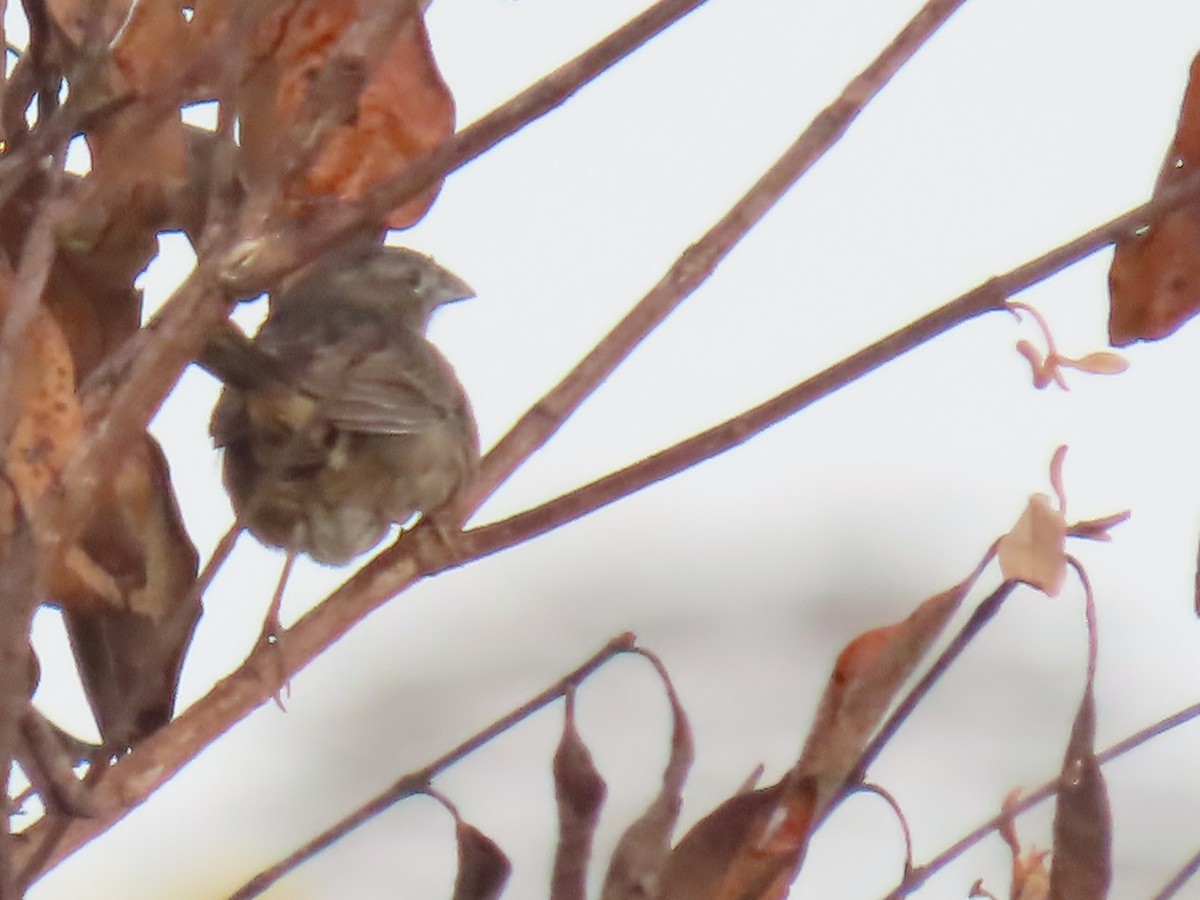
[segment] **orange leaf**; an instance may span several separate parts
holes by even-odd
[[[402,23],[391,45],[362,90],[352,122],[331,127],[304,180],[303,191],[310,198],[356,199],[369,189],[401,171],[414,159],[438,145],[454,131],[454,101],[436,66],[423,19],[416,14]],[[278,142],[289,134],[288,125],[303,111],[315,75],[331,57],[342,34],[369,9],[371,0],[298,0],[263,25],[257,44],[259,55],[243,87],[241,105],[243,142],[253,182],[266,184],[283,154]],[[440,187],[435,186],[389,215],[387,223],[392,228],[407,227],[422,218]]]
[[[866,744],[876,730],[897,692],[935,641],[975,580],[972,578],[925,601],[906,620],[866,632],[849,643],[839,656],[820,704],[802,754],[794,771],[798,777],[812,779],[818,788],[818,807],[822,810],[836,795],[848,775],[853,771]]]
[[[454,132],[455,110],[453,100],[436,66],[423,20],[414,17],[403,24],[391,49],[361,94],[356,122],[333,129],[308,178],[308,188],[316,195],[332,195],[344,200],[354,200],[371,187],[400,172],[415,158],[439,145]],[[390,214],[387,225],[393,228],[406,228],[418,221],[433,202],[439,187],[434,187]]]
[[[1156,340],[1168,336],[1200,310],[1200,205],[1193,204],[1173,210],[1149,227],[1118,241],[1109,274],[1110,299],[1109,338],[1113,346],[1124,346],[1139,340]],[[1155,187],[1156,194],[1185,175],[1190,175],[1200,164],[1200,58],[1199,54],[1192,64],[1189,84],[1182,103],[1178,127]]]

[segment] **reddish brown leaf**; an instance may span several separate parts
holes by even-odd
[[[1170,335],[1200,309],[1200,205],[1193,204],[1175,209],[1147,228],[1118,241],[1109,274],[1110,299],[1109,338],[1113,346],[1124,346],[1139,340],[1156,340]],[[1200,58],[1199,54],[1192,63],[1190,80],[1183,101],[1176,133],[1155,186],[1156,194],[1182,177],[1192,174],[1200,164]]]
[[[866,632],[848,644],[838,658],[795,772],[798,777],[810,779],[817,785],[819,810],[823,808],[835,795],[856,764],[866,744],[880,723],[897,692],[935,641],[973,583],[974,577],[925,601],[906,619],[896,624]]]
[[[333,195],[344,200],[354,200],[373,186],[402,171],[414,158],[437,146],[454,132],[455,111],[453,99],[437,68],[422,18],[413,18],[403,25],[392,47],[360,97],[358,117],[354,124],[335,128],[308,178],[309,189],[316,195]],[[410,227],[424,215],[436,196],[439,186],[434,187],[390,214],[387,223],[390,228]]]
[[[436,66],[422,17],[415,15],[403,22],[392,44],[362,90],[353,121],[332,127],[305,178],[304,191],[308,196],[352,200],[390,176],[396,175],[417,157],[438,145],[454,131],[454,101]],[[278,142],[288,134],[288,126],[305,107],[315,74],[327,63],[344,31],[370,8],[369,0],[299,0],[264,24],[258,43],[258,56],[242,90],[243,136],[252,178],[259,184],[268,183],[282,154]],[[437,194],[438,185],[389,215],[389,227],[407,227],[421,218]]]
[[[511,872],[511,864],[497,844],[477,829],[464,821],[455,812],[458,859],[458,869],[452,900],[497,900],[501,895]]]
[[[659,900],[782,900],[785,896],[801,862],[814,816],[816,795],[813,783],[788,776],[778,784],[749,793],[736,794],[695,825],[669,855],[661,877]]]
[[[602,900],[642,900],[658,896],[657,886],[661,870],[670,850],[670,842],[682,803],[682,790],[694,758],[693,739],[685,711],[665,670],[657,659],[643,652],[656,667],[666,687],[673,717],[671,748],[660,792],[642,816],[627,829],[614,851],[603,887]]]
[[[1098,900],[1107,896],[1111,878],[1111,817],[1105,781],[1094,751],[1095,713],[1092,683],[1090,677],[1073,725],[1062,769],[1054,822],[1054,844],[1050,880],[1049,896],[1055,900]]]
[[[574,690],[566,694],[563,732],[554,759],[553,768],[559,819],[559,832],[551,883],[550,900],[586,900],[586,875],[596,828],[606,792],[605,784],[595,767],[590,753],[577,731],[574,716]]]

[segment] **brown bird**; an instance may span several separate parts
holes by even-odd
[[[215,445],[224,449],[223,477],[239,522],[265,544],[303,553],[324,564],[340,565],[377,545],[391,525],[444,507],[475,476],[479,459],[478,435],[469,401],[450,364],[424,336],[432,311],[442,304],[475,296],[467,284],[428,257],[408,249],[359,244],[334,256],[272,296],[270,313],[253,341],[232,327],[211,340],[199,362],[226,382],[210,423]]]

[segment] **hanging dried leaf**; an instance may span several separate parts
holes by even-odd
[[[497,900],[501,895],[511,872],[511,863],[496,843],[477,829],[464,821],[455,812],[458,859],[458,869],[452,900]]]
[[[25,334],[23,354],[18,375],[18,400],[21,412],[9,445],[6,471],[25,509],[30,511],[48,487],[58,479],[83,430],[83,415],[75,393],[75,369],[66,340],[56,321],[40,306]]]
[[[880,723],[897,692],[930,648],[973,584],[975,575],[970,579],[925,601],[906,619],[896,624],[866,632],[848,644],[838,658],[795,772],[798,777],[811,779],[817,786],[820,811],[833,799],[857,764],[862,751]]]
[[[359,94],[356,113],[349,121],[332,127],[306,175],[301,201],[314,198],[356,199],[368,189],[403,170],[414,159],[442,143],[454,130],[454,103],[434,61],[423,19],[416,12],[401,25],[391,45]],[[273,183],[282,154],[278,143],[306,105],[314,74],[326,65],[345,30],[371,7],[368,0],[300,0],[264,24],[258,44],[260,51],[241,92],[243,139],[251,182],[261,185]],[[386,222],[392,228],[410,227],[424,215],[440,187],[435,187],[391,213]]]
[[[1092,680],[1089,676],[1084,696],[1074,721],[1061,773],[1054,823],[1054,842],[1049,895],[1054,900],[1100,900],[1107,897],[1111,878],[1111,815],[1105,781],[1094,751],[1095,709]]]
[[[666,688],[673,716],[671,747],[659,794],[643,814],[623,834],[612,856],[602,892],[602,900],[644,900],[658,896],[658,883],[661,870],[670,851],[670,842],[682,804],[682,790],[694,758],[693,738],[687,718],[673,685],[661,663],[643,650],[644,655],[654,664]]]
[[[105,747],[116,751],[131,746],[167,723],[172,715],[182,661],[201,611],[200,599],[192,591],[198,564],[197,552],[183,528],[163,454],[151,437],[147,436],[128,453],[116,477],[99,492],[93,516],[78,546],[117,585],[118,606],[99,604],[86,586],[61,574],[49,584],[50,597],[63,607],[64,621],[85,690]]]
[[[574,716],[574,691],[570,690],[566,695],[563,732],[554,759],[553,768],[559,819],[559,835],[551,882],[550,900],[586,900],[586,875],[596,828],[606,793],[606,785],[595,767],[590,753],[577,731]]]
[[[1049,498],[1041,493],[1031,497],[1025,510],[1012,530],[1001,538],[997,546],[997,556],[1005,578],[1030,584],[1051,596],[1057,596],[1065,582],[1066,574],[1065,542],[1067,529],[1062,513],[1051,506]]]
[[[1192,204],[1171,211],[1152,225],[1118,241],[1109,273],[1110,300],[1109,337],[1113,346],[1125,346],[1138,340],[1158,340],[1171,334],[1200,310],[1200,205]],[[1181,178],[1193,174],[1200,166],[1200,58],[1199,54],[1192,64],[1189,84],[1183,100],[1177,130],[1155,186],[1156,195]]]

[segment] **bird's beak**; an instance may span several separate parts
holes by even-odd
[[[442,276],[441,294],[445,299],[441,302],[450,303],[473,298],[477,295],[475,291],[466,281],[443,269]]]

